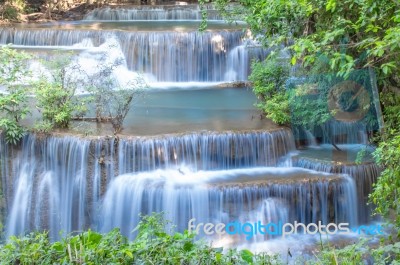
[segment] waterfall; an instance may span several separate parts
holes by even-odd
[[[365,163],[359,165],[350,163],[348,164],[325,161],[309,158],[295,158],[293,162],[294,166],[318,171],[323,172],[341,174],[346,174],[352,177],[356,183],[357,191],[357,195],[359,203],[359,210],[358,214],[360,223],[365,223],[371,220],[372,206],[368,204],[368,196],[372,191],[372,186],[376,181],[381,171],[379,167],[373,162]]]
[[[250,72],[250,63],[252,59],[260,59],[265,58],[268,54],[268,50],[263,49],[259,47],[243,45],[239,45],[233,49],[229,52],[227,61],[228,69],[224,76],[225,81],[229,82],[234,81],[247,80],[248,75]]]
[[[89,52],[96,56],[96,47],[106,42],[107,39],[113,38],[117,40],[125,57],[128,69],[149,76],[151,81],[162,82],[223,82],[229,77],[229,81],[246,81],[249,73],[249,61],[253,58],[263,59],[267,53],[259,49],[253,49],[255,52],[247,52],[242,46],[244,33],[238,30],[234,31],[230,30],[199,32],[175,32],[171,31],[149,32],[133,32],[127,31],[63,29],[44,29],[0,28],[0,43],[5,44],[12,43],[16,45],[49,47],[72,46],[89,49]],[[232,72],[232,64],[242,63],[243,65],[234,65],[235,77],[229,76],[225,77],[227,72]],[[239,52],[240,61],[233,61],[232,57]]]
[[[5,183],[12,183],[10,187],[2,187],[10,193],[10,202],[6,228],[6,235],[19,235],[33,230],[49,228],[51,238],[58,238],[59,232],[70,233],[68,232],[84,229],[87,221],[86,211],[87,205],[87,185],[89,141],[69,137],[37,139],[34,135],[29,135],[23,139],[21,150],[17,156],[12,162],[13,168],[11,174],[1,177],[10,179]]]
[[[134,236],[131,232],[138,223],[138,213],[148,214],[154,212],[164,212],[169,220],[181,230],[187,229],[188,221],[192,218],[196,218],[197,222],[203,222],[226,223],[235,221],[250,222],[276,220],[287,222],[318,223],[319,219],[326,224],[330,222],[348,222],[352,225],[357,225],[357,209],[356,198],[353,191],[355,187],[354,181],[348,177],[323,174],[308,170],[284,168],[253,168],[217,171],[199,171],[159,170],[141,173],[121,175],[112,182],[105,196],[104,203],[104,211],[101,217],[103,231],[108,231],[115,227],[121,227],[121,231],[132,238]],[[278,200],[283,208],[278,209],[271,200]]]
[[[63,135],[44,136],[28,133],[18,146],[6,144],[4,135],[0,135],[0,170],[4,204],[0,202],[0,210],[4,218],[6,236],[22,235],[35,230],[48,230],[51,240],[87,229],[103,232],[119,227],[124,235],[132,239],[135,235],[132,231],[139,222],[139,215],[162,211],[180,231],[188,228],[188,221],[194,217],[199,222],[227,223],[232,222],[295,223],[349,223],[353,227],[369,221],[370,207],[366,206],[367,196],[380,171],[376,164],[369,161],[359,165],[342,159],[343,152],[331,152],[326,162],[322,154],[325,146],[311,147],[307,150],[296,150],[295,140],[308,140],[309,145],[333,142],[337,144],[364,143],[368,141],[366,126],[360,122],[329,121],[322,127],[309,130],[294,128],[295,136],[290,129],[278,127],[256,117],[252,94],[232,93],[236,88],[219,90],[222,82],[246,81],[249,74],[251,59],[265,59],[270,51],[260,48],[244,30],[244,24],[228,25],[218,20],[222,17],[209,7],[210,28],[204,32],[196,32],[202,12],[198,7],[190,6],[172,6],[100,8],[92,11],[81,21],[39,24],[0,28],[0,44],[14,43],[14,48],[24,49],[37,55],[30,66],[33,71],[47,71],[37,58],[52,60],[55,50],[73,51],[71,62],[79,66],[76,75],[85,76],[80,84],[96,75],[102,69],[99,65],[112,65],[119,62],[109,76],[121,86],[139,76],[143,76],[153,89],[151,98],[144,98],[126,118],[124,133],[133,135],[86,137]],[[257,235],[249,242],[253,244],[276,238],[269,235]],[[232,237],[237,246],[243,244],[243,239]],[[170,87],[192,89],[189,91],[172,89],[159,91]],[[166,132],[179,132],[175,134],[150,135]],[[193,89],[213,86],[208,90]],[[210,241],[222,239],[213,236]],[[217,131],[205,131],[211,127]]]
[[[317,142],[313,134],[308,130],[306,130],[305,133],[306,133],[306,137],[308,146],[313,147],[314,147],[318,146]]]
[[[201,20],[202,18],[200,7],[197,5],[188,5],[186,6],[145,6],[135,7],[135,9],[129,8],[99,8],[92,11],[87,14],[84,18],[84,20],[131,20]],[[211,9],[210,7],[206,6],[208,14],[207,20],[222,20],[222,17],[218,14],[216,10]]]
[[[119,144],[119,170],[120,174],[132,172],[155,170],[160,168],[164,169],[173,168],[177,168],[183,165],[189,166],[194,170],[233,169],[234,168],[247,168],[257,166],[275,166],[284,159],[286,154],[294,149],[294,142],[292,134],[287,130],[279,130],[271,132],[259,131],[261,132],[214,133],[192,134],[159,138],[136,138],[128,140],[122,139]]]
[[[356,189],[353,179],[344,175],[333,175],[297,168],[277,167],[283,160],[290,159],[289,152],[295,149],[293,137],[289,130],[278,130],[273,132],[210,133],[175,135],[161,137],[139,137],[122,139],[106,138],[86,140],[75,137],[40,137],[30,134],[25,137],[20,148],[3,149],[4,157],[16,156],[7,163],[2,163],[2,172],[6,172],[9,163],[13,171],[2,177],[11,186],[2,188],[9,193],[8,214],[6,229],[7,235],[22,234],[32,230],[49,229],[51,238],[58,238],[61,230],[64,234],[89,228],[105,231],[118,225],[127,236],[137,223],[139,213],[149,213],[162,210],[182,231],[190,218],[207,221],[224,222],[235,220],[250,221],[261,217],[264,221],[282,219],[291,222],[344,221],[356,225],[358,221],[357,198]]]
[[[330,120],[325,123],[320,127],[315,127],[310,130],[305,130],[302,128],[294,128],[295,138],[301,140],[307,140],[309,146],[314,146],[316,137],[322,143],[348,144],[368,144],[368,133],[372,129],[368,129],[366,123],[362,122],[346,122],[334,120]]]
[[[293,138],[289,130],[271,132],[225,133],[211,133],[178,135],[161,138],[153,137],[141,137],[130,139],[121,139],[117,143],[114,138],[89,141],[74,137],[52,137],[38,138],[31,133],[23,139],[20,150],[8,146],[3,143],[1,147],[3,162],[1,166],[3,194],[7,194],[8,215],[6,229],[7,235],[21,234],[36,229],[49,229],[51,238],[58,238],[60,230],[66,233],[83,230],[88,227],[96,227],[98,223],[98,216],[101,212],[101,201],[107,188],[118,173],[124,173],[155,170],[157,168],[183,168],[185,164],[196,170],[205,169],[226,169],[242,167],[276,165],[289,152],[294,148]]]
[[[353,143],[368,144],[366,135],[369,130],[368,129],[365,122],[346,122],[333,120],[324,124],[325,128],[329,135],[324,137],[324,143],[325,142],[330,142],[325,137],[330,137],[330,139],[335,141],[335,143],[340,143],[351,144]]]

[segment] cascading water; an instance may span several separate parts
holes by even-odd
[[[353,225],[357,225],[357,206],[346,202],[356,200],[354,192],[355,186],[354,181],[348,177],[339,177],[302,169],[278,168],[269,167],[261,168],[214,171],[160,170],[119,176],[111,184],[105,196],[104,212],[101,216],[103,231],[108,231],[115,227],[120,227],[124,233],[133,237],[130,233],[138,223],[138,212],[146,214],[154,212],[164,212],[169,220],[181,230],[187,229],[189,219],[194,218],[199,222],[227,223],[235,221],[250,222],[277,220],[284,222],[299,222],[306,223],[322,221],[325,225],[331,221],[338,223],[347,222]],[[271,200],[279,201],[282,208],[278,210]]]
[[[294,149],[293,139],[291,133],[287,130],[278,130],[274,132],[214,133],[193,134],[185,135],[178,137],[153,138],[155,139],[141,138],[130,140],[121,140],[119,143],[119,172],[124,173],[146,171],[161,169],[177,168],[184,164],[194,170],[207,170],[222,169],[245,168],[260,166],[273,166],[279,164],[287,153]]]
[[[58,238],[58,230],[66,233],[82,230],[89,227],[106,231],[118,225],[126,235],[137,225],[139,213],[149,213],[162,210],[182,231],[190,218],[207,221],[224,222],[235,220],[251,221],[262,217],[265,221],[277,218],[273,214],[277,211],[287,221],[315,222],[346,221],[355,226],[358,221],[356,205],[357,198],[354,181],[347,176],[323,174],[307,170],[283,167],[277,168],[293,149],[293,139],[288,130],[270,132],[262,132],[177,135],[164,138],[138,138],[130,139],[86,140],[70,137],[48,137],[43,139],[30,135],[25,138],[20,151],[16,152],[12,165],[12,173],[4,177],[12,187],[4,187],[12,197],[7,223],[7,235],[19,234],[36,229],[49,229],[52,238]],[[283,211],[271,210],[271,200],[278,200]],[[11,157],[10,150],[3,150],[3,157]]]
[[[118,21],[123,20],[201,20],[202,16],[200,7],[196,5],[189,5],[185,6],[163,6],[159,7],[155,6],[147,6],[137,7],[136,9],[116,8],[104,8],[96,9],[88,13],[84,18],[84,20],[114,20]],[[207,9],[207,20],[220,20],[223,18],[214,10],[205,6]]]
[[[231,30],[209,31],[202,33],[194,31],[186,32],[163,31],[157,32],[152,31],[148,32],[97,30],[44,29],[0,28],[0,43],[4,44],[13,43],[13,44],[33,47],[42,46],[46,47],[71,46],[75,45],[75,48],[92,48],[85,45],[89,39],[97,47],[111,38],[116,38],[126,59],[128,69],[146,75],[149,82],[205,82],[246,81],[249,73],[248,65],[252,58],[259,59],[263,58],[268,54],[265,50],[258,48],[251,48],[250,53],[243,45],[244,33],[240,30],[229,31]],[[231,59],[236,56],[240,56],[240,59]],[[82,45],[82,40],[86,40]]]
[[[371,217],[372,209],[371,205],[367,205],[369,200],[368,196],[372,191],[372,186],[376,181],[380,173],[380,168],[376,164],[372,162],[366,163],[359,165],[352,163],[346,164],[342,163],[338,163],[320,160],[309,158],[299,158],[294,160],[293,165],[297,167],[305,168],[322,172],[341,174],[347,174],[353,178],[356,183],[357,189],[357,195],[359,203],[359,210],[358,214],[360,223],[365,223],[370,221]]]
[[[9,183],[10,187],[3,187],[13,200],[9,207],[6,230],[8,236],[22,234],[37,229],[50,228],[50,234],[53,238],[57,238],[60,231],[68,233],[76,229],[80,230],[85,227],[87,206],[83,203],[86,199],[87,187],[88,148],[90,142],[74,138],[57,138],[37,139],[33,136],[29,136],[23,139],[22,146],[12,164],[12,171],[9,176],[2,176],[10,179],[4,183]],[[11,153],[3,153],[4,157],[9,157]]]
[[[214,28],[199,34],[190,22],[173,20],[199,19],[199,8],[174,7],[146,7],[138,9],[98,9],[88,14],[82,22],[35,25],[30,27],[0,28],[0,44],[13,43],[46,59],[52,58],[51,49],[73,50],[76,55],[73,61],[87,71],[97,71],[99,63],[121,61],[113,76],[120,83],[136,77],[138,73],[146,77],[152,87],[165,88],[168,81],[192,91],[188,95],[195,99],[189,100],[172,89],[167,96],[156,90],[162,100],[149,100],[154,106],[150,107],[144,103],[134,114],[141,116],[142,120],[128,120],[125,127],[135,124],[134,136],[87,138],[64,136],[39,137],[29,133],[18,147],[6,144],[3,135],[0,140],[1,175],[5,206],[7,235],[20,235],[36,229],[48,229],[52,239],[59,238],[60,230],[65,234],[90,228],[100,231],[106,231],[119,226],[123,233],[132,238],[131,232],[138,222],[139,214],[162,210],[180,230],[186,229],[189,220],[194,217],[200,222],[304,222],[346,222],[353,226],[368,221],[369,210],[365,207],[366,197],[379,171],[374,163],[342,165],[318,161],[305,156],[296,157],[294,138],[290,130],[268,125],[254,111],[253,103],[242,99],[245,95],[225,89],[226,93],[194,90],[194,82],[219,82],[246,81],[249,73],[249,63],[252,58],[263,59],[269,52],[254,46],[240,27],[229,28],[221,22],[214,22]],[[324,130],[331,134],[326,136],[317,131],[309,131],[306,138],[326,142],[333,136],[336,143],[359,143],[365,141],[363,124],[330,122]],[[270,240],[271,236],[256,236],[249,242],[254,243]],[[208,131],[200,120],[208,120],[214,131]],[[233,247],[242,244],[244,239],[234,237]],[[262,125],[253,127],[243,120],[250,120]],[[223,113],[223,121],[214,118],[216,112]],[[176,127],[171,135],[166,126]],[[43,70],[37,62],[32,68]],[[317,141],[311,141],[314,148],[318,149]],[[147,130],[152,126],[159,126],[158,130]],[[158,119],[152,121],[151,115],[158,115]],[[151,19],[172,21],[156,22]]]
[[[158,168],[178,168],[186,164],[196,170],[203,169],[229,169],[241,167],[277,165],[280,158],[286,155],[293,148],[291,135],[289,131],[284,130],[273,132],[254,132],[238,134],[228,133],[212,134],[196,134],[156,138],[121,139],[116,147],[115,139],[91,141],[70,137],[50,137],[37,139],[34,135],[28,135],[23,141],[20,151],[14,154],[15,158],[11,161],[12,171],[8,170],[8,163],[2,163],[3,183],[10,186],[2,186],[6,194],[13,194],[6,197],[12,198],[9,208],[7,227],[7,235],[19,234],[36,229],[50,228],[52,238],[57,238],[59,230],[67,233],[81,230],[89,226],[96,225],[98,221],[97,214],[101,213],[101,198],[108,186],[118,173],[136,172],[154,170]],[[16,150],[2,149],[2,157],[12,157]],[[249,151],[254,152],[254,156],[247,157]]]

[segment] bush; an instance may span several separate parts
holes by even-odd
[[[34,83],[36,100],[37,100],[37,108],[42,114],[43,121],[47,130],[49,130],[49,123],[52,127],[63,128],[67,128],[69,125],[74,115],[82,115],[87,112],[86,99],[80,98],[75,94],[80,84],[84,84],[81,75],[74,75],[74,73],[80,71],[79,66],[71,64],[71,59],[67,56],[58,56],[50,62],[45,62],[45,65],[49,68],[49,72],[51,75],[51,79],[47,76],[43,76],[39,81]]]
[[[15,144],[23,137],[25,129],[23,127],[19,122],[29,114],[28,99],[28,88],[23,85],[25,77],[30,75],[26,67],[28,58],[27,54],[11,49],[8,46],[0,48],[0,85],[5,86],[5,93],[0,93],[0,127],[5,133],[6,141],[9,143]]]
[[[194,235],[187,232],[169,234],[164,228],[166,223],[162,218],[161,214],[155,214],[143,217],[136,230],[138,234],[135,240],[130,243],[116,228],[105,235],[90,230],[75,236],[69,236],[62,240],[53,243],[49,241],[47,233],[32,233],[23,237],[11,237],[8,243],[0,247],[0,259],[3,264],[117,264],[241,264],[280,264],[275,256],[255,255],[247,250],[238,251],[232,249],[223,254],[221,249],[215,249],[201,241],[194,241]]]
[[[279,62],[274,58],[267,58],[264,62],[253,61],[252,66],[252,72],[248,79],[253,82],[253,91],[260,101],[255,105],[265,113],[266,117],[270,119],[274,122],[281,125],[287,125],[290,121],[290,116],[288,98],[285,86],[287,80],[289,76],[289,67],[287,64]]]
[[[9,5],[7,4],[3,6],[1,12],[2,19],[11,20],[17,20],[19,16],[19,12],[18,9],[11,5]]]
[[[148,216],[144,216],[136,228],[137,236],[135,240],[131,242],[116,228],[106,234],[102,234],[89,230],[73,236],[68,236],[60,241],[50,242],[47,232],[39,233],[31,233],[22,237],[11,236],[7,243],[0,246],[0,259],[3,264],[20,264],[24,265],[47,264],[161,264],[222,264],[234,265],[238,264],[269,265],[288,264],[277,256],[261,253],[255,254],[247,250],[230,249],[223,252],[223,248],[213,248],[203,241],[195,241],[195,235],[187,232],[181,233],[174,232],[170,229],[166,230],[168,224],[159,212]],[[300,257],[293,257],[292,264],[302,264],[317,265],[362,264],[371,263],[380,265],[393,264],[400,260],[400,243],[386,242],[382,241],[380,246],[370,247],[364,239],[358,242],[339,249],[332,246],[321,244],[322,249],[314,251],[314,256],[306,260]]]

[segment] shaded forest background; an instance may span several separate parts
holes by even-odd
[[[3,22],[26,22],[63,19],[72,20],[81,19],[86,12],[105,5],[143,5],[176,4],[177,1],[167,0],[0,0],[0,20]],[[187,0],[181,3],[197,3],[197,0]]]

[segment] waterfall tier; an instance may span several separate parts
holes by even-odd
[[[271,132],[265,132],[261,131],[237,133],[206,133],[182,135],[178,137],[172,136],[168,136],[160,138],[139,138],[128,140],[120,140],[118,149],[119,157],[119,173],[125,173],[139,171],[155,170],[161,168],[166,169],[183,165],[189,166],[194,170],[206,170],[244,168],[260,166],[274,166],[284,162],[286,155],[295,148],[293,137],[290,131],[286,130],[279,130]]]
[[[77,48],[87,50],[86,57],[101,57],[101,51],[97,51],[96,47],[104,43],[112,37],[117,40],[124,56],[129,70],[143,74],[149,82],[219,82],[246,81],[250,70],[249,62],[253,58],[262,59],[267,55],[268,51],[255,47],[247,49],[244,33],[239,30],[229,31],[231,30],[209,31],[202,33],[196,31],[188,32],[160,31],[141,32],[133,31],[91,30],[74,29],[34,28],[0,28],[0,43],[5,44],[10,43],[34,48],[41,47],[70,47],[76,51]],[[98,67],[92,64],[92,68]]]
[[[356,183],[358,200],[359,202],[359,210],[358,214],[359,218],[359,222],[364,223],[370,221],[372,212],[372,206],[367,204],[369,201],[368,196],[372,191],[372,186],[376,181],[381,171],[379,167],[375,163],[371,162],[364,163],[360,164],[336,162],[325,161],[311,158],[306,158],[303,157],[299,158],[294,158],[293,166],[309,169],[321,172],[324,172],[336,174],[346,174],[352,177]]]
[[[285,165],[294,146],[293,137],[288,129],[269,132],[209,133],[118,139],[82,139],[74,137],[37,137],[31,134],[25,137],[20,148],[11,147],[1,142],[1,156],[10,159],[1,165],[3,191],[7,200],[8,215],[6,229],[8,235],[19,234],[38,229],[49,229],[51,238],[59,238],[59,231],[66,233],[90,228],[105,231],[119,225],[127,236],[137,223],[139,213],[149,213],[163,210],[180,230],[185,229],[189,219],[194,218],[200,220],[218,222],[267,220],[275,220],[279,215],[283,222],[348,222],[355,226],[358,222],[357,197],[354,179],[346,175],[335,175],[297,168],[277,167]]]
[[[34,135],[29,135],[24,138],[20,148],[12,148],[4,143],[4,138],[1,147],[1,157],[5,160],[1,165],[3,191],[8,212],[7,235],[18,234],[45,227],[50,228],[53,237],[57,237],[59,231],[70,232],[92,226],[97,218],[92,212],[100,206],[101,199],[109,184],[119,174],[154,170],[161,168],[168,170],[173,167],[178,172],[186,168],[191,171],[215,169],[230,169],[242,167],[265,166],[276,166],[294,147],[293,138],[289,130],[270,132],[226,133],[208,133],[158,137],[141,137],[129,139],[88,140],[72,137],[52,137],[38,138]]]
[[[139,220],[137,213],[165,212],[169,220],[181,230],[187,229],[188,221],[194,217],[198,223],[227,223],[236,221],[247,222],[257,222],[280,221],[284,223],[297,221],[306,224],[320,221],[326,224],[330,222],[347,222],[353,225],[357,225],[357,205],[348,202],[356,200],[354,192],[355,185],[351,178],[344,176],[338,176],[318,173],[310,170],[281,168],[252,168],[247,170],[242,169],[217,171],[181,172],[176,170],[160,170],[143,173],[122,175],[114,179],[106,193],[101,225],[103,231],[108,231],[114,227],[120,227],[124,233],[129,235]],[[280,210],[276,208],[279,204]],[[275,208],[272,212],[271,207]]]
[[[106,8],[99,8],[92,11],[87,14],[84,18],[86,20],[156,20],[202,20],[201,8],[197,5],[187,5],[185,6],[143,6],[132,8],[123,8],[125,7],[113,8],[108,7]],[[211,7],[205,6],[207,9],[207,20],[223,20],[216,10],[211,9]]]

